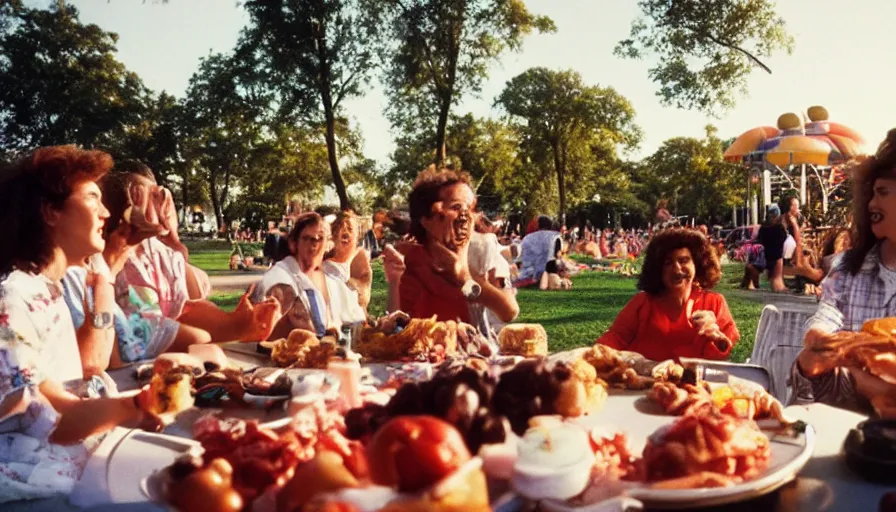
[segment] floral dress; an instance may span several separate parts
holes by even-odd
[[[68,446],[57,445],[49,442],[49,437],[56,425],[59,415],[40,393],[38,387],[45,378],[61,381],[80,370],[81,365],[74,328],[59,285],[39,275],[14,270],[0,284],[0,403],[17,406],[0,419],[0,503],[16,500],[42,498],[70,492],[80,476],[95,441]]]

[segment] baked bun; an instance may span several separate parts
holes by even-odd
[[[548,354],[548,343],[547,334],[543,326],[539,324],[508,324],[499,332],[499,337],[500,353],[507,355],[518,355],[526,357],[545,356]]]
[[[194,400],[192,393],[192,373],[190,369],[182,367],[173,369],[165,373],[159,374],[154,374],[150,383],[150,412],[156,415],[169,414],[176,414],[194,406]]]
[[[153,362],[153,375],[163,375],[171,371],[176,368],[188,368],[196,374],[204,372],[204,364],[203,360],[193,355],[182,353],[163,353]]]
[[[863,325],[862,331],[871,334],[883,336],[889,336],[896,335],[896,317],[889,317],[878,319],[866,321]]]

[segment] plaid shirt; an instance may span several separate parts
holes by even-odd
[[[808,321],[806,326],[807,330],[815,328],[827,333],[842,331],[860,331],[867,320],[896,316],[896,271],[890,270],[880,263],[878,245],[867,255],[859,272],[853,276],[843,266],[841,257],[832,264],[833,270],[822,283],[822,297],[817,312]]]
[[[806,330],[817,329],[827,333],[842,331],[860,331],[867,320],[896,316],[896,273],[881,264],[878,245],[866,257],[862,266],[857,274],[852,275],[843,266],[841,256],[832,263],[833,270],[822,283],[822,298],[817,311],[807,322]],[[832,372],[812,378],[804,377],[795,360],[791,373],[791,384],[793,388],[792,403],[822,402],[835,406],[868,411],[871,405],[856,392],[852,378],[846,368],[839,368]]]

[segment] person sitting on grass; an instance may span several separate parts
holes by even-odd
[[[540,283],[542,275],[547,269],[547,265],[558,258],[562,250],[562,239],[560,233],[554,229],[554,222],[548,216],[540,216],[537,220],[537,230],[529,234],[523,239],[521,247],[522,255],[522,265],[520,269],[519,279],[515,286],[522,288]]]
[[[720,360],[727,358],[740,336],[723,295],[710,291],[721,279],[721,267],[708,239],[696,231],[675,228],[658,233],[648,245],[642,271],[638,283],[640,290],[621,311],[612,325],[596,342],[617,349],[638,352],[648,359],[659,361],[684,357],[695,357]]]

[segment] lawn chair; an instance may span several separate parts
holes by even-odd
[[[763,310],[757,330],[756,340],[750,362],[768,369],[771,379],[770,393],[784,403],[788,402],[791,391],[788,381],[792,365],[802,347],[806,321],[815,313],[815,306],[810,304],[783,303],[776,305],[767,305]]]

